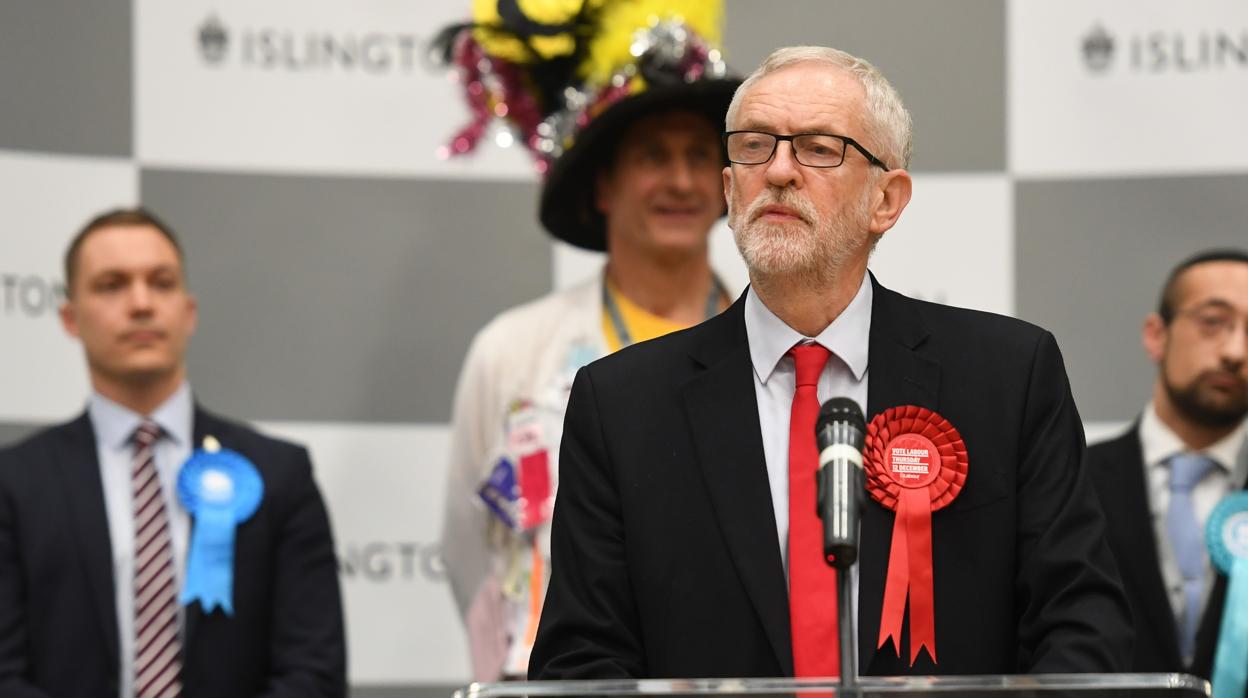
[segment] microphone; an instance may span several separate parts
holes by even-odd
[[[819,452],[819,468],[817,472],[817,513],[823,522],[825,561],[839,570],[847,570],[858,558],[860,515],[863,486],[863,450],[865,434],[865,419],[857,403],[850,398],[838,397],[829,400],[822,405],[816,423],[816,441]]]

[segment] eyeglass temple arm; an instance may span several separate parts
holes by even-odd
[[[869,152],[862,146],[853,139],[848,137],[842,137],[847,143],[856,149],[872,164],[879,167],[886,172],[892,170],[884,162]]]

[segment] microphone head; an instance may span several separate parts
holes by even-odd
[[[854,400],[844,397],[834,397],[823,403],[820,409],[816,423],[816,432],[822,431],[824,427],[838,422],[845,423],[863,433],[866,431],[865,419],[861,409]]]

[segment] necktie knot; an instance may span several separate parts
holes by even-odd
[[[142,447],[149,447],[157,441],[162,432],[161,427],[152,421],[146,420],[136,429],[131,438],[132,442],[137,446]]]
[[[1205,454],[1197,453],[1180,453],[1170,458],[1170,478],[1169,487],[1171,492],[1190,492],[1197,483],[1215,466],[1215,462]]]
[[[131,439],[136,446],[143,447],[150,447],[160,436],[162,432],[161,427],[149,420],[143,422],[134,432]]]
[[[829,350],[818,344],[798,344],[791,348],[788,353],[794,358],[795,363],[796,387],[809,386],[817,386],[819,377],[831,354]]]

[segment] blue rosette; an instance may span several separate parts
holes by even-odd
[[[233,615],[234,548],[236,528],[254,514],[263,498],[264,486],[258,471],[253,463],[240,453],[220,447],[214,438],[207,437],[204,448],[196,450],[182,467],[178,479],[177,490],[180,501],[195,520],[187,557],[186,581],[179,600],[184,606],[199,600],[204,613],[210,613],[219,606],[226,615]]]
[[[1218,569],[1230,577],[1215,657],[1212,684],[1214,698],[1232,697],[1242,698],[1248,685],[1248,492],[1238,492],[1223,499],[1212,512],[1206,526],[1206,538],[1212,560]]]

